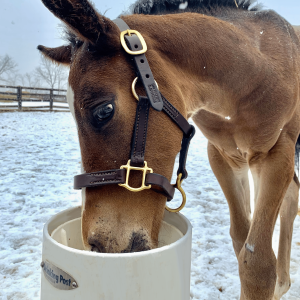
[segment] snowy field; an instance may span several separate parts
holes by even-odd
[[[16,113],[1,113],[0,136],[0,162],[1,166],[0,187],[2,198],[0,202],[0,300],[39,299],[40,279],[40,268],[42,244],[42,225],[53,215],[67,208],[80,205],[80,192],[73,190],[73,176],[80,173],[80,155],[75,125],[70,113],[30,112]],[[198,131],[192,142],[187,168],[190,176],[183,185],[187,193],[187,205],[182,212],[191,222],[193,226],[192,262],[191,273],[191,299],[211,300],[220,299],[232,300],[239,299],[240,286],[237,263],[229,234],[229,213],[226,201],[216,180],[209,166],[206,150],[206,139]],[[283,298],[285,300],[300,300],[300,217],[297,216],[294,227],[291,267],[292,288]],[[279,224],[277,222],[273,245],[277,248],[278,240]],[[179,194],[178,199],[173,205],[179,204]]]
[[[50,105],[49,101],[42,102],[44,101],[38,102],[22,101],[22,108],[26,110],[26,108],[29,109],[33,107],[37,108],[42,108],[49,111]],[[0,101],[0,113],[4,106],[5,108],[3,109],[7,111],[11,109],[13,110],[17,110],[18,108],[18,102],[14,101],[14,102],[7,102],[2,101],[1,103]],[[69,110],[69,108],[68,103],[56,102],[54,101],[53,105],[58,109],[62,108],[64,110]]]

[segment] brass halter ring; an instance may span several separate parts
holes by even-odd
[[[126,52],[131,55],[139,55],[145,53],[147,50],[147,45],[143,37],[138,31],[134,30],[127,29],[127,30],[121,32],[120,36],[121,44]],[[125,40],[125,35],[127,35],[131,36],[131,34],[133,34],[137,35],[142,45],[142,50],[136,51],[131,51],[128,47]]]
[[[132,92],[134,96],[136,99],[137,100],[139,100],[139,98],[135,90],[136,82],[137,84],[138,77],[137,77],[133,80],[132,85]],[[154,80],[158,89],[159,89],[157,82]]]
[[[181,192],[182,196],[182,202],[180,206],[177,208],[175,209],[169,208],[166,204],[165,209],[170,212],[176,212],[174,213],[181,211],[184,207],[186,203],[186,195],[184,191],[181,186],[181,184],[183,180],[181,180],[182,176],[182,173],[180,173],[177,178],[176,183],[174,186]]]

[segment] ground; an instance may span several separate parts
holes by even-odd
[[[80,204],[80,192],[73,190],[73,176],[80,173],[80,154],[75,124],[70,113],[30,112],[0,113],[0,191],[2,196],[0,203],[0,300],[39,299],[40,281],[40,268],[42,244],[42,225],[53,215],[67,208]],[[206,150],[207,141],[199,131],[192,142],[187,167],[189,175],[183,186],[187,194],[187,204],[182,213],[192,222],[193,229],[191,279],[191,299],[208,300],[238,300],[240,289],[237,263],[229,234],[229,213],[226,201],[209,165]],[[294,226],[291,267],[292,287],[282,300],[300,300],[300,217],[297,216]],[[274,237],[274,249],[277,253],[279,224],[277,221]],[[179,205],[180,194],[177,193],[173,206]]]

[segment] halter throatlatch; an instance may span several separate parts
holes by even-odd
[[[147,50],[147,46],[145,41],[140,33],[134,30],[130,30],[127,24],[121,19],[113,20],[121,32],[120,38],[122,46],[127,53],[132,56],[136,67],[137,78],[143,83],[147,97],[137,95],[134,88],[137,79],[134,79],[132,89],[134,95],[138,100],[131,150],[131,156],[126,165],[121,166],[120,169],[81,174],[74,177],[74,189],[80,189],[86,187],[95,187],[113,184],[117,184],[133,192],[137,192],[146,189],[151,189],[166,196],[168,201],[172,201],[176,187],[182,194],[182,203],[177,209],[165,208],[171,212],[178,212],[185,206],[186,200],[186,196],[181,186],[182,182],[188,175],[186,168],[186,162],[189,145],[195,133],[195,128],[187,122],[187,121],[171,103],[159,92],[157,83],[154,78],[147,60],[145,54]],[[162,111],[170,117],[177,125],[183,133],[179,161],[176,184],[172,185],[166,177],[153,172],[144,159],[146,143],[148,123],[148,119],[150,107],[158,111]],[[143,175],[141,186],[138,188],[129,187],[130,170],[142,171]]]

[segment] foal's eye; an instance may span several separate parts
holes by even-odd
[[[87,51],[93,53],[98,51],[98,47],[97,46],[90,43],[88,46]]]
[[[113,104],[106,104],[99,107],[93,112],[93,116],[95,120],[98,125],[102,125],[105,122],[111,119],[112,115],[113,117],[114,108]]]

